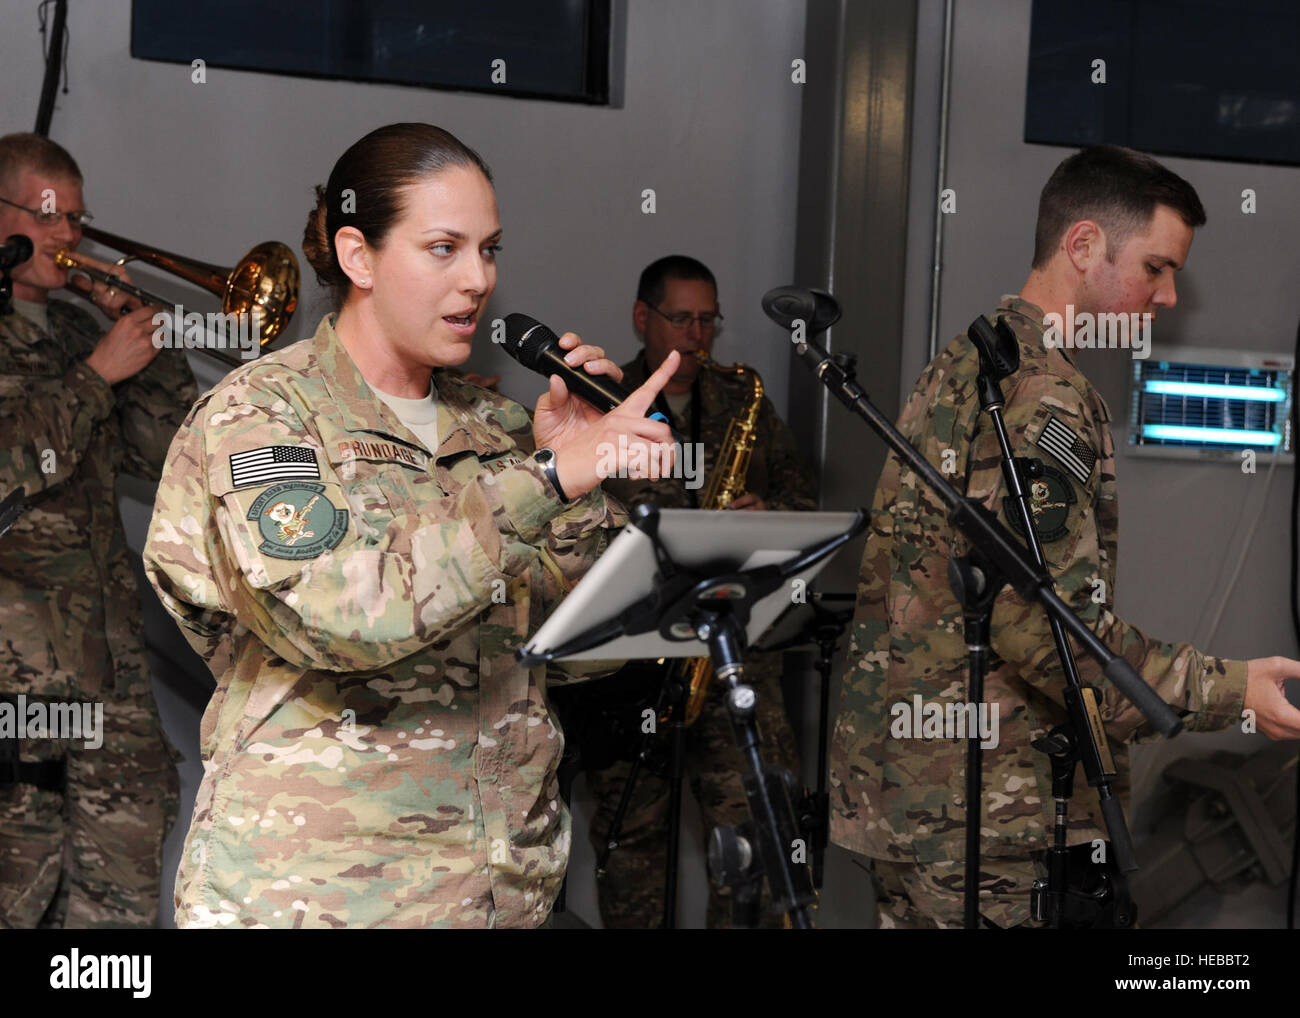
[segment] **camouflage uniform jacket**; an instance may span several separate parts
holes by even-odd
[[[48,301],[49,333],[15,311],[0,321],[0,498],[23,486],[29,509],[0,541],[0,692],[63,699],[152,696],[142,637],[138,594],[114,486],[119,470],[150,480],[158,478],[167,446],[198,392],[185,357],[164,352],[140,373],[111,387],[85,363],[104,331],[91,314],[61,300]]]
[[[817,487],[814,473],[797,450],[791,431],[764,395],[757,422],[757,437],[747,473],[746,490],[763,498],[769,510],[808,511],[817,508]],[[704,450],[703,485],[693,493],[701,498],[731,421],[746,411],[752,399],[752,387],[748,377],[705,369],[699,372],[701,421],[698,436]],[[649,481],[614,478],[604,482],[605,490],[630,506],[649,501],[662,508],[692,508],[691,495],[684,478]],[[634,360],[623,366],[625,388],[631,390],[643,384],[650,373],[643,349]],[[688,414],[676,417],[661,398],[657,407],[669,416],[675,428],[689,441],[692,423]]]
[[[857,608],[831,757],[832,837],[841,846],[875,857],[923,863],[964,858],[965,744],[960,738],[893,738],[918,731],[894,705],[964,703],[967,677],[962,615],[946,578],[950,547],[964,554],[967,543],[949,527],[944,506],[916,475],[890,454],[877,487],[860,576]],[[1246,665],[1206,656],[1187,644],[1158,643],[1113,614],[1118,519],[1114,456],[1108,407],[1063,351],[1043,347],[1043,311],[1016,297],[1005,297],[999,310],[1020,338],[1020,370],[1001,384],[1006,400],[1005,420],[1014,454],[1039,458],[1046,470],[1031,505],[1049,569],[1064,600],[1181,715],[1188,730],[1216,730],[1241,721]],[[1044,613],[1007,587],[994,603],[985,702],[999,707],[999,742],[983,754],[982,851],[990,856],[1022,856],[1046,846],[1053,813],[1049,760],[1029,744],[1067,716],[1062,706],[1065,683]],[[1009,524],[997,440],[975,392],[979,360],[964,334],[929,364],[906,403],[898,424],[905,437],[957,486]],[[1092,657],[1076,653],[1081,680],[1099,689],[1101,715],[1119,775],[1112,787],[1127,799],[1127,742],[1153,735],[1141,714],[1104,678]],[[1069,843],[1106,837],[1095,792],[1078,769]]]
[[[532,458],[531,422],[522,406],[444,372],[436,372],[439,448],[431,453],[371,391],[334,332],[329,315],[314,336],[233,373],[199,402],[174,442],[158,496],[145,557],[148,576],[219,683],[200,727],[204,777],[177,882],[178,924],[194,926],[538,926],[546,920],[566,867],[571,826],[555,782],[563,741],[544,705],[544,669],[525,670],[513,653],[604,547],[615,518],[599,489],[565,506]]]

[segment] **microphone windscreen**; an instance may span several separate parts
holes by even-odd
[[[553,343],[558,343],[558,337],[546,326],[529,316],[521,313],[511,313],[505,317],[506,341],[504,345],[507,353],[528,368],[541,371],[538,356],[545,347]]]
[[[13,234],[8,239],[8,243],[13,245],[18,264],[27,260],[33,255],[34,247],[32,240],[28,236],[20,234]]]
[[[803,321],[810,332],[814,334],[821,332],[839,319],[841,313],[838,301],[831,295],[823,291],[787,285],[769,291],[762,297],[762,307],[770,319],[785,328],[790,328],[796,320]]]

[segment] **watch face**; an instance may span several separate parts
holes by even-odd
[[[553,451],[548,448],[544,448],[535,452],[535,458],[540,464],[545,465],[551,462],[555,455]]]

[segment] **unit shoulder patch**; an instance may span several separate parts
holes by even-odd
[[[335,506],[325,494],[325,485],[306,482],[292,481],[274,485],[261,493],[250,506],[246,518],[255,523],[263,540],[257,551],[274,558],[298,560],[314,558],[339,544],[347,532],[349,515],[348,510]]]
[[[1070,481],[1062,471],[1055,467],[1043,464],[1043,476],[1029,481],[1030,506],[1036,532],[1042,542],[1051,543],[1067,535],[1070,510],[1077,502],[1077,497]],[[1019,517],[1018,509],[1011,496],[1003,497],[1003,513],[1014,530],[1023,537],[1024,529]]]

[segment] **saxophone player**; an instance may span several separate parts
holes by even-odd
[[[693,352],[710,353],[722,327],[715,277],[705,265],[693,258],[674,254],[651,263],[641,274],[632,319],[644,349],[623,368],[625,384],[637,385],[655,371],[673,349],[682,353],[680,367],[661,392],[657,406],[669,415],[678,432],[703,448],[705,479],[712,479],[730,422],[751,413],[754,389],[749,376],[703,369]],[[599,883],[600,910],[605,928],[645,928],[659,925],[662,916],[669,791],[666,780],[642,770],[618,844]],[[735,745],[719,683],[712,683],[698,721],[687,730],[686,771],[707,831],[717,825],[740,824],[749,818],[742,782],[743,764]],[[756,436],[741,494],[726,507],[735,510],[814,510],[817,504],[814,472],[796,450],[791,432],[764,396],[755,415]],[[781,654],[750,654],[745,656],[746,679],[757,689],[764,760],[798,772],[796,740],[784,710],[780,681]],[[654,481],[610,478],[604,489],[630,506],[648,501],[662,508],[703,508],[701,479],[677,477]],[[622,760],[604,769],[587,768],[588,783],[599,803],[590,833],[597,850],[610,824],[631,764]],[[708,924],[711,929],[730,926],[728,895],[710,892]],[[781,926],[781,917],[764,915],[763,925]]]

